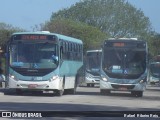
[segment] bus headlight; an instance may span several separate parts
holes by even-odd
[[[59,78],[59,77],[60,76],[56,75],[54,76],[49,80],[50,82]]]
[[[143,83],[144,81],[145,80],[140,80],[140,82],[138,83]]]
[[[148,77],[144,76],[140,78],[142,79],[139,81],[139,83],[143,83],[147,81],[147,78]]]
[[[15,79],[15,76],[11,75],[10,77],[13,79]]]
[[[9,75],[11,79],[18,81],[18,79],[13,75]]]
[[[101,76],[102,80],[104,81],[108,81],[106,77],[105,76]]]

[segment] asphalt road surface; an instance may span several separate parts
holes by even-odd
[[[118,112],[116,111],[132,111],[145,111],[156,111],[160,111],[160,87],[158,86],[152,86],[148,85],[143,97],[138,97],[130,96],[132,95],[128,92],[113,92],[109,95],[102,95],[101,96],[100,91],[98,86],[94,87],[85,87],[87,86],[79,87],[77,89],[77,93],[74,95],[64,95],[60,97],[52,95],[51,93],[45,93],[41,94],[37,93],[25,93],[22,95],[16,95],[14,91],[9,91],[9,94],[5,95],[4,96],[4,92],[6,92],[6,90],[1,88],[0,91],[0,110],[3,111],[64,111],[61,114],[66,111],[72,112],[76,111],[77,112],[81,112],[85,111],[87,114],[87,110],[89,112],[95,116],[96,112],[103,111],[112,111],[116,113]],[[100,118],[94,117],[86,117],[80,116],[71,118],[63,117],[59,116],[55,118],[61,120],[63,120],[63,119],[67,120],[71,120],[92,119],[92,120],[97,119],[99,120]],[[107,117],[101,117],[102,120],[103,119],[120,119],[113,115],[114,118]],[[140,119],[145,119],[146,120],[146,118],[142,118]],[[129,119],[127,118],[122,118],[125,119]],[[157,118],[153,118],[151,119],[155,119]],[[136,118],[131,118],[134,119]],[[147,118],[150,119],[152,118]]]

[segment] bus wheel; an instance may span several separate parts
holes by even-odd
[[[55,91],[57,96],[62,96],[64,92],[64,82],[62,85],[62,89],[60,90]]]
[[[94,87],[94,84],[91,84],[92,87]]]
[[[63,94],[63,90],[57,90],[56,93],[57,96],[62,96]]]
[[[76,94],[77,85],[76,81],[74,87],[72,90],[71,88],[69,93],[72,94]]]
[[[62,96],[64,92],[64,87],[60,90],[56,90],[55,93],[57,96]]]
[[[76,94],[76,87],[75,87],[72,89],[65,90],[66,92],[66,94],[74,94],[72,95]]]
[[[103,95],[107,95],[110,94],[110,90],[100,89],[100,93]]]
[[[137,91],[137,97],[142,97],[143,95],[143,91]]]
[[[143,91],[133,91],[132,90],[131,95],[138,97],[142,97],[143,95]]]

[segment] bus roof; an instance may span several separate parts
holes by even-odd
[[[138,40],[138,38],[110,38],[107,40]]]
[[[100,49],[96,49],[98,50],[88,50],[85,52],[102,52],[102,50]]]
[[[160,62],[152,62],[149,64],[160,64]]]
[[[39,34],[50,35],[54,35],[58,37],[58,39],[66,40],[71,42],[75,42],[78,43],[83,44],[82,40],[75,38],[63,35],[55,33],[51,33],[48,31],[39,31],[35,32],[17,32],[12,34],[12,35],[16,35],[27,34]]]

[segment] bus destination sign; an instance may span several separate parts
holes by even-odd
[[[23,40],[47,40],[47,36],[45,35],[22,35],[21,38]]]
[[[113,46],[116,47],[124,47],[126,45],[124,43],[120,42],[117,42],[113,43]]]
[[[50,40],[55,41],[56,40],[56,36],[52,35],[48,35],[38,34],[22,34],[20,35],[15,35],[11,38],[14,40]]]

